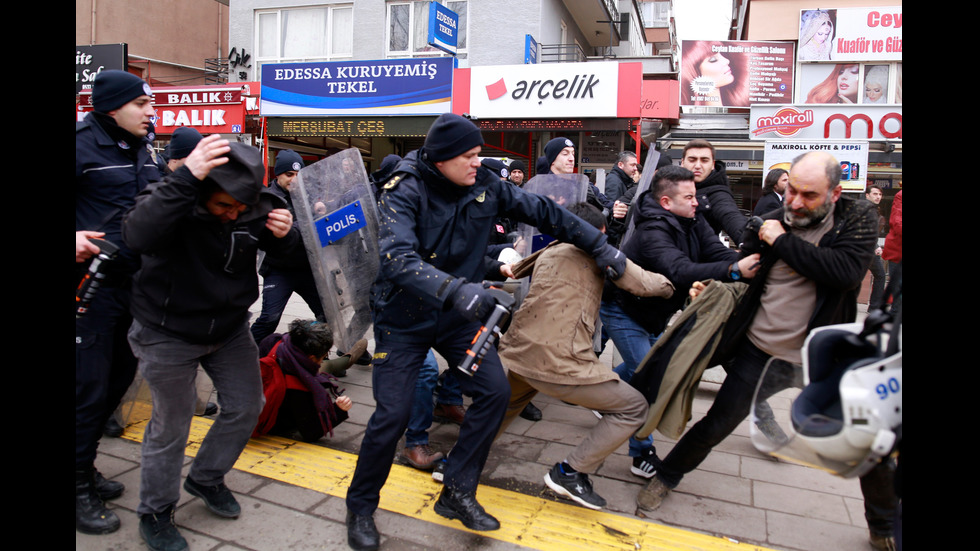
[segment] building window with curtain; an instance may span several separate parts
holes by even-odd
[[[353,8],[351,4],[338,5],[257,11],[255,20],[256,46],[256,75],[261,74],[261,65],[265,63],[275,63],[313,61],[331,61],[353,59]]]

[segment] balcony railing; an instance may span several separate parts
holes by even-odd
[[[582,62],[586,61],[586,53],[576,44],[539,44],[540,60],[541,63],[563,62]]]

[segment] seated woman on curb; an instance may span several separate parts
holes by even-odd
[[[298,431],[303,441],[314,442],[329,433],[332,437],[334,427],[347,419],[352,402],[335,383],[336,379],[326,371],[329,365],[321,369],[321,365],[333,344],[332,333],[326,323],[310,320],[295,320],[290,323],[288,334],[274,334],[264,338],[259,347],[264,391],[266,402],[253,435],[257,436],[269,433],[289,437],[294,431]],[[339,358],[346,362],[351,358]]]

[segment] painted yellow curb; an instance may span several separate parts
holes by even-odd
[[[501,529],[490,532],[472,532],[478,535],[543,551],[564,550],[705,550],[768,551],[766,548],[657,524],[636,518],[598,511],[487,486],[480,486],[478,493],[481,504],[501,522]],[[277,437],[252,438],[234,466],[238,470],[344,499],[356,463],[355,455],[319,446]],[[459,522],[446,519],[432,511],[442,486],[432,480],[429,473],[395,464],[381,493],[380,508],[431,523],[467,531]],[[194,417],[185,454],[194,457],[213,421],[205,418]],[[146,422],[142,421],[127,427],[123,437],[137,442],[141,442]]]

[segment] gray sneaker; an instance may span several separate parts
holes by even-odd
[[[671,491],[671,490],[659,477],[654,476],[644,489],[642,489],[637,496],[637,504],[638,508],[636,512],[637,516],[644,518],[646,513],[656,510]]]
[[[556,493],[569,498],[583,506],[596,510],[600,509],[606,505],[606,500],[594,492],[591,482],[585,473],[577,472],[570,474],[566,474],[562,471],[560,463],[556,463],[544,478],[546,485]]]

